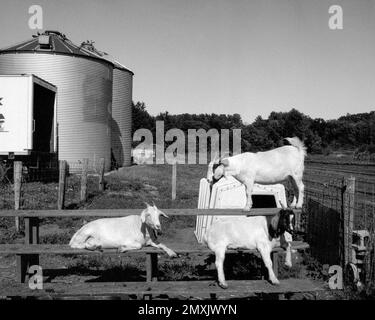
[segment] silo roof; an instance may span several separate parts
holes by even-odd
[[[93,46],[93,42],[84,42],[79,46],[75,44],[64,35],[58,31],[48,30],[41,34],[34,35],[32,39],[26,40],[20,43],[1,49],[0,50],[0,54],[7,53],[19,53],[23,52],[46,53],[64,54],[96,59],[112,64],[114,67],[126,70],[133,74],[133,72],[120,64],[107,58],[107,54],[99,51]]]

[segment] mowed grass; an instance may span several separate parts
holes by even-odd
[[[107,185],[106,190],[103,194],[92,199],[86,206],[88,208],[104,209],[133,208],[145,208],[144,202],[152,203],[154,201],[158,208],[197,208],[199,192],[199,183],[201,178],[206,176],[207,166],[203,165],[177,165],[177,197],[175,201],[171,200],[172,188],[172,165],[140,165],[120,169],[112,173],[106,177]]]

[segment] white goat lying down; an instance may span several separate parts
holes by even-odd
[[[74,234],[69,244],[72,248],[93,250],[110,249],[117,248],[119,252],[124,252],[130,250],[140,249],[144,246],[151,246],[162,249],[171,257],[178,256],[175,252],[156,240],[156,233],[161,231],[161,227],[159,217],[161,215],[168,218],[166,214],[159,210],[155,205],[151,206],[146,203],[147,208],[142,211],[140,215],[134,215],[118,218],[105,218],[92,221],[86,224]]]
[[[283,146],[269,151],[253,153],[248,152],[222,159],[218,164],[214,165],[213,174],[213,178],[217,180],[224,176],[232,176],[245,185],[247,200],[244,210],[249,211],[252,206],[252,199],[251,197],[254,183],[265,184],[273,184],[280,183],[288,179],[291,179],[294,191],[294,197],[291,208],[302,208],[304,187],[302,180],[304,168],[304,159],[306,155],[306,149],[302,141],[296,137],[292,138],[284,138],[292,145]],[[296,197],[298,194],[298,202]]]
[[[216,259],[215,264],[217,269],[219,285],[224,289],[228,287],[225,278],[223,267],[226,249],[257,249],[261,256],[269,274],[269,281],[273,284],[279,284],[279,280],[275,276],[272,265],[271,252],[274,247],[279,245],[278,236],[281,240],[286,232],[293,233],[294,225],[294,214],[292,210],[286,208],[280,210],[278,214],[272,217],[260,216],[255,216],[249,217],[245,216],[225,217],[224,219],[216,220],[211,226],[204,237],[204,240],[208,246],[215,254]],[[291,248],[290,243],[281,243],[286,250],[286,265],[291,267]]]

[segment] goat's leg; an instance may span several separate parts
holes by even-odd
[[[215,250],[215,264],[217,271],[218,275],[218,279],[219,285],[221,288],[226,289],[228,288],[228,286],[226,282],[223,268],[225,257],[225,247],[220,247]]]
[[[99,241],[93,237],[89,237],[85,242],[85,249],[92,251],[97,250],[101,250],[101,245]]]
[[[292,185],[293,193],[293,200],[290,206],[291,208],[295,208],[297,204],[297,200],[298,192],[299,194],[298,188],[293,177],[290,177],[289,180]]]
[[[290,268],[292,267],[291,252],[291,245],[290,241],[292,241],[292,235],[287,232],[284,232],[280,237],[280,246],[286,250],[285,262],[285,266],[286,266]]]
[[[244,182],[246,194],[247,201],[246,199],[246,205],[244,209],[242,210],[246,211],[250,211],[250,210],[252,207],[252,193],[254,184],[254,180],[248,180]]]
[[[298,209],[302,208],[303,204],[304,189],[304,185],[302,181],[302,176],[298,175],[296,175],[292,177],[297,187],[298,193],[298,200],[296,206],[297,210]]]
[[[163,244],[161,243],[156,244],[156,243],[151,240],[149,241],[149,245],[150,245],[157,248],[161,249],[167,253],[169,257],[177,257],[177,254],[172,250]]]
[[[137,250],[142,248],[142,244],[140,243],[135,242],[133,243],[119,246],[117,249],[117,251],[121,253],[132,250]]]
[[[276,277],[274,273],[273,268],[271,257],[271,245],[268,243],[259,243],[257,247],[257,248],[261,255],[266,268],[267,268],[270,282],[275,285],[279,284],[279,280]]]

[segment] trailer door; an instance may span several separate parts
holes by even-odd
[[[42,86],[37,83],[34,83],[33,100],[33,120],[34,124],[33,141],[33,151],[43,152],[47,153],[54,152],[54,120],[55,98],[56,93]]]
[[[0,81],[0,154],[9,154],[10,152],[14,152],[14,154],[28,154],[32,147],[32,114],[31,103],[33,94],[29,77],[11,76],[1,76]]]

